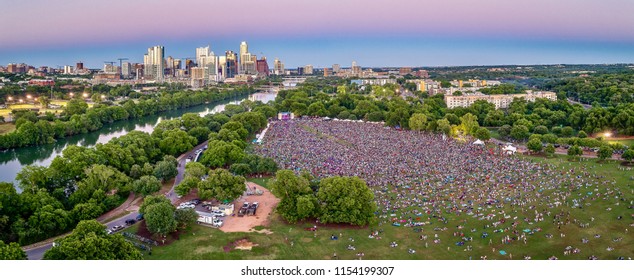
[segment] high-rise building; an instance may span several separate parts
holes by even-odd
[[[121,70],[121,74],[123,79],[128,79],[131,77],[132,71],[131,63],[127,62],[122,62]]]
[[[269,74],[269,67],[267,62],[266,57],[262,56],[261,59],[256,60],[257,62],[257,69],[258,75],[268,76]]]
[[[185,62],[185,68],[187,75],[191,75],[191,68],[192,68],[196,66],[196,64],[193,60],[189,59],[186,59]]]
[[[67,65],[65,65],[64,68],[64,74],[73,74],[74,72],[73,66]]]
[[[338,64],[333,64],[332,67],[334,73],[336,73],[340,72],[340,65]]]
[[[164,80],[164,71],[165,67],[164,54],[164,46],[154,46],[149,48],[148,49],[148,53],[144,55],[144,77],[151,80],[162,81]]]
[[[79,61],[81,62],[77,62],[76,65],[76,70],[82,70],[84,69],[84,65],[83,62]]]
[[[242,74],[254,75],[257,74],[256,63],[256,56],[249,53],[247,43],[243,41],[240,46],[239,61],[240,68],[239,69],[239,73]]]
[[[217,81],[217,74],[218,66],[217,57],[210,49],[210,45],[205,47],[201,47],[196,49],[196,56],[197,66],[204,69],[205,72],[204,77],[205,84],[211,81]]]
[[[352,65],[351,69],[351,73],[354,75],[358,75],[361,74],[362,70],[362,68],[361,67],[357,65],[356,61],[353,61],[351,67]]]
[[[330,76],[330,72],[329,68],[323,68],[323,76],[326,77]]]
[[[103,67],[103,72],[107,74],[115,74],[119,72],[118,66],[115,65],[110,63],[105,63]]]
[[[285,68],[283,62],[281,62],[277,57],[274,61],[274,74],[277,75],[284,75],[285,73]]]
[[[311,65],[306,65],[305,67],[304,65],[303,74],[306,75],[312,75],[313,73],[313,66]]]
[[[238,58],[236,53],[232,51],[226,51],[225,55],[226,57],[226,72],[224,77],[227,78],[234,78],[239,72],[239,65]]]

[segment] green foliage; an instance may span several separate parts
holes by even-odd
[[[66,115],[71,116],[79,114],[83,114],[87,112],[88,107],[87,103],[80,99],[71,99],[71,100],[67,102],[64,112]]]
[[[597,155],[600,160],[604,160],[612,157],[613,151],[613,150],[610,146],[606,145],[602,145],[604,146],[601,146],[597,154]]]
[[[201,178],[203,176],[207,174],[208,170],[205,166],[198,162],[195,162],[191,161],[193,162],[188,162],[185,166],[185,171],[184,176],[187,177]]]
[[[461,125],[465,132],[469,135],[474,135],[477,130],[479,127],[478,121],[478,117],[470,113],[468,113],[460,117]]]
[[[582,130],[580,132],[579,130],[577,137],[580,138],[587,138],[588,136],[586,132]]]
[[[0,241],[0,260],[25,260],[27,259],[27,255],[17,243],[13,242],[6,244],[1,240]]]
[[[70,235],[56,241],[56,245],[44,253],[44,259],[51,260],[138,260],[142,259],[141,253],[135,248],[133,244],[125,240],[123,236],[118,234],[110,235],[106,233],[105,226],[94,220],[88,220],[80,222]]]
[[[527,148],[531,151],[536,153],[541,152],[543,148],[542,143],[539,139],[534,138],[534,139],[529,140],[527,143]]]
[[[162,136],[163,138],[159,141],[159,146],[162,152],[169,155],[177,156],[185,152],[190,150],[198,143],[198,139],[189,135],[188,133],[179,129],[174,129],[163,132]]]
[[[555,152],[555,148],[552,144],[548,144],[544,149],[544,152],[550,157],[552,157],[553,156]]]
[[[133,192],[141,194],[145,196],[156,192],[160,190],[161,188],[161,183],[156,177],[152,176],[146,176],[148,175],[140,177],[140,179],[134,181],[133,186]]]
[[[291,223],[294,223],[307,217],[303,215],[309,209],[305,209],[308,205],[302,205],[302,211],[301,216],[298,210],[298,199],[303,196],[308,195],[313,195],[311,188],[309,186],[309,181],[303,177],[297,176],[290,170],[278,170],[274,179],[270,184],[272,193],[280,199],[280,202],[277,207],[278,213],[286,220]],[[304,198],[302,203],[306,203]]]
[[[198,218],[198,214],[194,209],[188,208],[186,209],[179,209],[175,210],[175,219],[178,225],[179,226],[184,228],[196,222]]]
[[[486,141],[490,139],[491,137],[490,132],[487,128],[483,127],[479,127],[476,131],[474,135],[474,137],[483,141]]]
[[[160,202],[149,205],[145,208],[143,215],[147,228],[151,233],[155,234],[159,234],[160,236],[164,236],[176,230],[177,226],[177,222],[175,218],[175,207],[171,203],[167,202]]]
[[[227,166],[240,161],[244,158],[245,154],[242,148],[233,143],[224,142],[224,141],[215,140],[209,142],[207,150],[203,154],[200,162],[206,166],[213,168],[217,168]]]
[[[436,130],[443,133],[447,135],[449,135],[451,130],[451,126],[450,122],[446,119],[441,119],[437,121],[437,126]]]
[[[410,117],[409,121],[409,125],[410,129],[415,130],[421,131],[426,129],[427,125],[427,117],[425,114],[419,113],[415,113]]]
[[[510,136],[514,139],[518,140],[522,140],[526,139],[529,135],[529,130],[526,126],[522,125],[514,125],[511,130],[510,132]]]
[[[157,162],[153,172],[154,176],[155,177],[161,179],[162,183],[173,178],[178,174],[177,165],[176,163],[164,160],[164,161]]]
[[[162,195],[150,195],[145,197],[139,209],[139,213],[144,214],[146,213],[146,209],[150,206],[156,204],[164,203],[171,204],[171,203],[169,199]]]
[[[225,169],[209,170],[209,177],[205,180],[201,181],[199,184],[198,194],[200,198],[205,200],[207,199],[214,198],[220,201],[232,201],[241,196],[244,192],[246,187],[245,184],[245,178],[241,176],[235,176]]]
[[[548,133],[548,131],[547,127],[542,125],[538,125],[533,128],[533,133],[537,134],[544,135]]]
[[[377,209],[372,191],[368,188],[365,182],[357,177],[329,177],[321,180],[317,197],[321,206],[319,218],[321,222],[328,223],[348,223],[354,225],[366,225],[372,223],[375,217],[374,213]]]
[[[569,148],[567,153],[571,158],[575,158],[582,155],[583,153],[582,149],[579,146],[575,145]]]
[[[627,150],[621,155],[621,158],[629,162],[633,162],[631,161],[634,160],[634,148],[631,148]]]

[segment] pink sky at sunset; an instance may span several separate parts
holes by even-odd
[[[576,40],[634,42],[634,1],[620,0],[543,0],[521,1],[495,0],[445,0],[441,1],[389,0],[366,1],[358,0],[333,0],[311,1],[281,0],[263,1],[259,0],[235,1],[184,0],[178,1],[154,0],[120,0],[98,1],[60,0],[32,0],[28,1],[8,1],[0,11],[0,49],[37,45],[63,45],[81,43],[97,43],[115,40],[121,41],[138,39],[189,38],[199,36],[231,36],[237,34],[252,36],[287,36],[292,37],[329,36],[404,35],[419,36],[427,34],[435,35],[481,37],[503,37]]]

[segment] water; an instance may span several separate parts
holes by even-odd
[[[21,148],[0,152],[0,182],[13,182],[17,187],[16,175],[24,166],[31,165],[49,166],[55,157],[62,154],[62,152],[68,145],[75,145],[87,147],[92,147],[99,143],[106,143],[113,138],[121,136],[135,130],[151,133],[156,125],[163,120],[167,120],[179,117],[186,113],[197,113],[202,116],[220,112],[224,110],[225,105],[230,104],[238,104],[247,98],[252,101],[261,101],[265,103],[269,101],[274,100],[277,93],[274,90],[269,92],[257,92],[250,95],[246,98],[229,100],[192,107],[186,109],[163,112],[159,114],[136,119],[116,122],[112,124],[106,124],[99,130],[90,133],[77,135],[58,140],[52,144]]]

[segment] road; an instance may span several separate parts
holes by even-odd
[[[172,204],[176,203],[178,199],[174,192],[174,188],[182,181],[184,174],[187,157],[191,156],[195,158],[195,151],[202,148],[207,145],[208,141],[206,141],[201,144],[195,147],[191,150],[183,154],[177,158],[178,164],[178,172],[173,185],[169,192],[168,191],[167,196],[170,200]],[[41,260],[45,252],[52,247],[53,240],[42,244],[34,248],[29,249],[25,250],[26,253],[29,260]],[[129,219],[135,219],[139,215],[138,211],[133,211],[128,214],[124,216],[115,219],[111,221],[103,224],[108,228],[118,225],[122,225],[127,228],[125,221]],[[55,239],[61,238],[61,236],[54,238]]]

